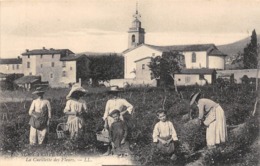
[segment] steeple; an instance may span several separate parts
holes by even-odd
[[[144,34],[145,34],[145,30],[141,27],[141,21],[139,20],[141,17],[141,16],[138,11],[138,3],[136,3],[136,11],[134,15],[133,14],[134,19],[132,23],[132,27],[129,28],[128,35],[129,33],[128,38],[128,48],[132,48],[144,43],[145,39]]]

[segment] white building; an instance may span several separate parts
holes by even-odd
[[[185,59],[186,69],[196,69],[191,73],[195,74],[196,71],[198,76],[201,72],[197,69],[212,69],[223,70],[225,67],[225,57],[226,55],[219,51],[217,47],[213,44],[204,44],[182,45],[162,46],[158,46],[147,44],[145,44],[145,30],[141,26],[141,21],[138,19],[140,16],[137,11],[133,18],[135,18],[128,32],[128,49],[122,52],[125,59],[124,78],[127,79],[133,79],[137,82],[154,82],[150,79],[151,73],[147,66],[150,62],[150,57],[162,56],[163,53],[172,51],[177,52],[183,55]],[[182,84],[182,81],[179,83]]]
[[[22,58],[18,57],[19,58],[12,58],[4,59],[0,59],[0,73],[9,74],[21,74],[23,73],[22,66]]]
[[[76,83],[82,76],[82,72],[79,71],[84,69],[84,72],[88,72],[89,59],[84,55],[76,55],[68,49],[47,49],[43,47],[43,49],[27,50],[22,54],[23,74],[26,76],[41,76],[41,82],[48,82],[51,87],[61,87],[66,86],[70,83]]]

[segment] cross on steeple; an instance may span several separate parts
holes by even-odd
[[[138,12],[138,2],[136,2],[136,13],[132,16],[136,19],[137,19],[141,17],[141,16]]]

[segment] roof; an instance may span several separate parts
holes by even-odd
[[[139,47],[144,45],[162,52],[177,51],[183,52],[190,51],[207,51],[208,55],[226,56],[225,54],[218,50],[215,44],[202,44],[184,45],[180,45],[162,46],[158,46],[146,44],[141,44],[136,47],[132,48],[129,48],[122,52],[125,53],[131,51]]]
[[[175,73],[178,74],[212,74],[217,71],[215,69],[211,69],[203,68],[201,69],[183,69],[179,72],[181,73]]]
[[[217,47],[213,44],[202,44],[186,45],[179,45],[163,46],[158,46],[145,44],[148,46],[163,52],[174,51],[207,51],[212,48],[216,48]]]
[[[223,53],[219,50],[215,48],[211,50],[208,52],[208,55],[223,56],[227,56],[227,55]]]
[[[141,61],[145,59],[151,59],[151,57],[147,56],[149,57],[145,57],[137,60],[133,62],[136,62],[134,63]]]
[[[8,59],[0,59],[0,64],[22,64],[22,58],[10,58]]]
[[[1,73],[0,74],[0,78],[6,78],[8,75],[9,74]]]
[[[45,55],[60,54],[73,54],[73,52],[68,49],[56,49],[50,48],[52,49],[46,49],[45,48],[41,49],[27,50],[25,50],[27,51],[21,54],[24,55]]]
[[[29,75],[31,76],[24,76],[15,80],[14,82],[17,84],[18,84],[33,83],[40,80],[42,78],[39,76],[35,76]]]
[[[76,61],[84,57],[86,58],[88,57],[84,54],[69,54],[71,55],[60,58],[60,61]]]

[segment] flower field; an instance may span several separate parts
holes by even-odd
[[[133,115],[126,115],[125,118],[130,130],[128,137],[131,152],[130,156],[134,163],[145,165],[200,165],[258,165],[259,147],[259,112],[256,112],[255,116],[252,115],[257,94],[254,90],[254,86],[237,85],[219,89],[217,86],[209,86],[201,87],[197,86],[189,87],[180,87],[178,95],[174,90],[158,88],[129,88],[120,94],[124,98],[134,105],[134,110]],[[52,108],[52,119],[49,127],[48,144],[43,146],[29,146],[29,117],[28,112],[31,101],[26,100],[18,102],[2,102],[0,106],[0,126],[0,155],[7,157],[38,156],[96,156],[105,152],[105,148],[102,143],[97,141],[95,133],[103,128],[103,124],[102,116],[104,112],[106,101],[110,98],[105,90],[96,92],[92,91],[84,98],[88,104],[88,113],[84,114],[84,118],[87,124],[85,130],[84,139],[77,142],[73,142],[66,139],[58,139],[56,133],[57,125],[66,121],[63,111],[66,101],[64,96],[52,94],[51,89],[46,93],[50,101]],[[188,116],[189,110],[189,97],[192,92],[196,92],[201,89],[202,97],[209,98],[219,103],[224,110],[227,118],[228,130],[228,143],[213,150],[206,150],[205,129],[200,127],[195,120],[189,120]],[[159,108],[164,108],[168,113],[168,117],[173,123],[180,141],[176,146],[177,161],[171,161],[168,157],[153,153],[152,138],[152,131],[157,119],[155,113]],[[2,115],[7,112],[8,121]],[[66,89],[64,95],[70,90]]]

